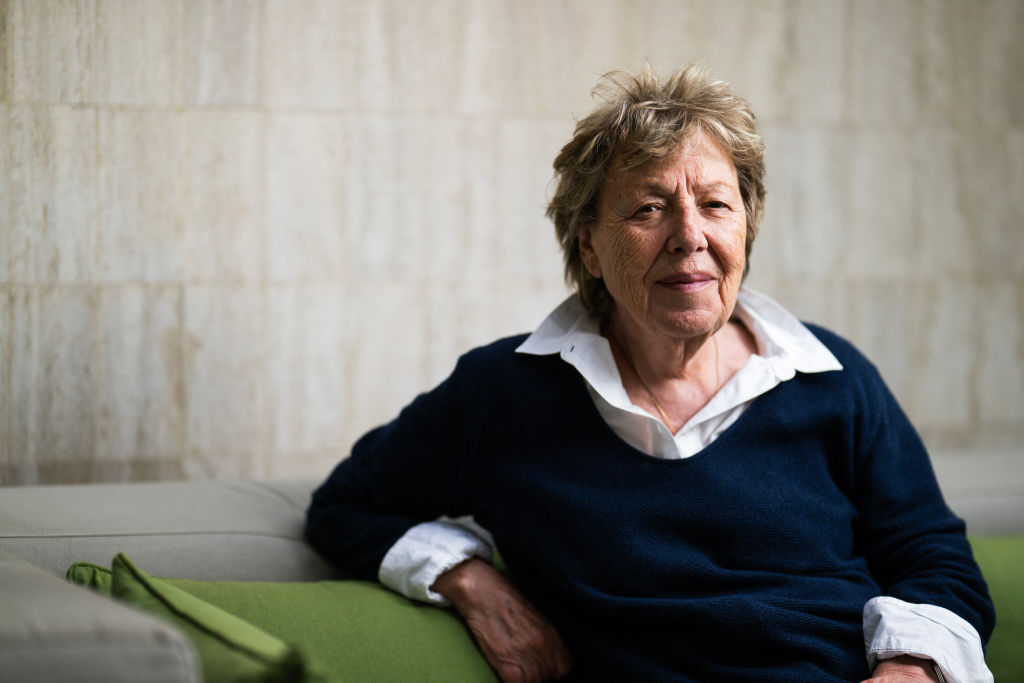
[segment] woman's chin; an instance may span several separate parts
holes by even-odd
[[[659,316],[656,325],[659,332],[666,336],[679,339],[693,338],[712,335],[726,322],[726,317],[719,311],[697,310],[666,312],[664,316]]]

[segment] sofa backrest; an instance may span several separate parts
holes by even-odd
[[[319,483],[310,479],[269,482],[209,481],[17,487],[0,488],[0,551],[16,555],[60,577],[73,561],[87,561],[107,566],[117,552],[124,552],[153,575],[218,580],[299,581],[338,578],[339,574],[304,541],[304,518],[311,491]]]

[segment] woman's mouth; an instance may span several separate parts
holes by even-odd
[[[671,289],[678,292],[685,293],[698,291],[710,285],[716,281],[715,277],[709,273],[701,272],[694,273],[676,273],[658,280],[657,284]]]

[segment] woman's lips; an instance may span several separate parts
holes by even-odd
[[[701,272],[696,273],[683,273],[675,274],[659,279],[656,283],[662,286],[667,287],[679,292],[692,292],[700,290],[714,282],[716,279],[712,274]]]

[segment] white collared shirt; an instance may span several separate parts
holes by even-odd
[[[704,449],[738,419],[754,399],[800,373],[841,371],[840,362],[796,317],[766,295],[742,287],[732,316],[752,332],[758,351],[675,435],[655,416],[631,402],[623,385],[608,342],[600,333],[598,322],[585,311],[576,294],[562,302],[515,351],[536,355],[557,354],[580,373],[601,416],[621,439],[641,451],[659,458],[686,458]],[[870,665],[905,653],[935,660],[947,682],[987,682],[993,679],[984,662],[980,638],[972,626],[953,612],[937,606],[908,604],[890,596],[870,599],[864,609],[865,646]],[[494,544],[490,534],[469,517],[454,519],[445,518],[415,526],[393,545],[382,561],[378,575],[382,584],[410,598],[444,606],[448,601],[429,588],[442,573],[471,557],[491,558]]]

